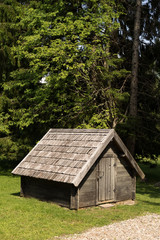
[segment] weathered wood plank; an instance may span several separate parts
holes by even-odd
[[[82,141],[77,141],[71,142],[73,141],[56,140],[46,140],[44,139],[40,141],[40,144],[48,147],[49,146],[59,146],[74,147],[94,147],[96,148],[97,146],[97,142],[84,141],[80,142]]]
[[[72,185],[71,188],[70,203],[70,209],[78,209],[79,207],[79,190],[75,187]]]
[[[130,166],[135,168],[136,164],[133,158],[129,161],[126,152],[126,148],[113,130],[99,131],[96,129],[92,132],[88,132],[88,130],[83,131],[79,130],[77,131],[63,131],[48,132],[26,157],[21,163],[18,168],[14,170],[14,174],[31,176],[37,178],[42,178],[54,181],[60,181],[74,184],[77,187],[85,177],[97,160],[98,159],[103,156],[103,165],[101,171],[103,171],[106,176],[103,180],[100,190],[102,195],[100,198],[105,200],[114,198],[114,191],[115,183],[118,188],[117,192],[121,191],[122,185],[133,183],[128,179],[133,177],[132,170],[127,167]],[[120,152],[124,152],[126,156],[124,159],[117,160],[116,172],[113,165],[114,163],[114,157],[117,157]],[[90,193],[96,185],[93,179],[94,184],[88,182],[84,187],[82,194],[90,187]],[[86,192],[86,198],[93,194]],[[101,188],[109,189],[103,192]],[[117,180],[115,180],[115,176],[117,173]],[[108,163],[106,159],[110,159]],[[116,139],[113,142],[112,139]]]
[[[140,177],[143,179],[145,178],[145,175],[144,174],[134,159],[131,154],[122,141],[116,132],[114,132],[114,138],[116,142],[120,147],[123,151],[127,158],[130,162],[131,164],[134,168]]]
[[[107,134],[100,134],[102,135],[95,133],[97,134],[91,134],[87,133],[81,134],[63,134],[65,133],[61,134],[60,133],[58,134],[48,134],[44,139],[49,141],[52,140],[62,140],[63,138],[63,142],[65,140],[74,142],[75,141],[102,141],[103,139],[106,135]]]
[[[119,177],[124,177],[122,176],[131,177],[129,173],[123,168],[117,168],[117,173]]]
[[[59,132],[68,133],[107,133],[112,129],[62,129],[58,128],[60,129],[56,128],[58,129],[51,129],[50,128],[49,133],[55,133]]]
[[[130,185],[127,186],[126,184],[125,186],[121,186],[121,188],[117,188],[116,193],[116,199],[119,201],[125,200],[132,199],[132,186]]]
[[[102,158],[99,163],[98,168],[98,176],[99,174],[98,179],[99,184],[98,189],[99,187],[98,191],[99,189],[98,193],[99,191],[99,200],[100,202],[105,201],[106,197],[106,189],[107,191],[106,186],[107,188],[106,183],[106,178],[109,176],[106,176],[106,168],[105,163],[106,163],[105,159]]]
[[[83,179],[86,174],[95,162],[97,159],[101,154],[104,150],[108,144],[113,138],[114,134],[114,130],[110,130],[106,137],[102,143],[99,143],[99,144],[96,150],[93,155],[89,158],[87,162],[81,170],[74,180],[73,184],[76,186],[78,186],[81,180],[82,179]]]
[[[132,180],[132,179],[129,175],[127,176],[124,175],[124,176],[117,175],[117,184],[122,184],[126,183],[127,185],[127,182],[131,182]],[[118,174],[118,173],[117,172],[117,174]]]
[[[50,181],[43,180],[39,179],[31,178],[24,177],[22,183],[22,187],[23,195],[27,197],[33,197],[37,198],[41,200],[52,201],[66,207],[69,207],[70,203],[70,185],[63,184]]]
[[[136,194],[136,176],[133,177],[132,185],[133,183],[132,192],[132,200],[135,200]]]
[[[81,169],[85,164],[84,160],[83,162],[81,161],[76,161],[74,168],[75,167]]]
[[[110,158],[111,164],[110,162],[111,166],[111,175],[110,173],[111,177],[111,192],[110,199],[113,199],[114,201],[115,197],[115,185],[116,179],[115,178],[116,174],[115,170],[116,172],[115,163],[115,158]]]
[[[45,146],[40,144],[36,145],[34,150],[36,151],[40,151],[44,150]]]
[[[95,167],[91,169],[85,177],[80,185],[79,194],[79,207],[84,207],[91,206],[96,204],[96,181],[97,183],[96,174],[96,165]]]

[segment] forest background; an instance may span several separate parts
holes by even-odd
[[[27,1],[5,0],[0,2],[0,165],[7,168],[15,166],[50,128],[115,128],[119,134],[136,158],[140,157],[147,157],[156,160],[160,152],[160,44],[159,38],[160,34],[160,2],[156,0],[87,0]]]

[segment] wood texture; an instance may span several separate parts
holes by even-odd
[[[76,186],[80,185],[79,184],[82,180],[89,170],[93,165],[97,159],[105,149],[109,143],[113,138],[114,134],[114,130],[110,130],[107,135],[107,137],[103,139],[103,142],[99,143],[98,147],[97,148],[92,155],[88,160],[85,165],[84,165],[79,173],[75,178],[73,184]]]
[[[133,169],[129,161],[126,159],[119,157],[120,158],[116,158],[117,171],[117,175],[116,192],[116,199],[117,201],[121,201],[126,200],[133,199],[133,191],[135,194],[135,187],[136,187],[134,183],[135,179],[135,172],[133,172]]]
[[[114,139],[121,149],[125,155],[127,159],[128,159],[132,166],[136,171],[139,176],[143,179],[145,178],[145,176],[143,172],[138,165],[134,159],[131,154],[122,141],[116,132],[114,132]]]
[[[118,201],[131,199],[135,199],[136,183],[135,173],[140,172],[134,159],[129,154],[123,143],[116,134],[114,130],[109,130],[105,132],[96,130],[87,132],[87,130],[83,131],[78,130],[74,132],[65,130],[63,135],[63,130],[57,131],[50,130],[39,142],[20,164],[16,168],[13,172],[21,175],[21,196],[30,197],[34,197],[42,200],[51,201],[72,209],[78,209],[84,207],[94,206],[109,201]],[[92,147],[90,143],[94,143]],[[89,144],[85,145],[84,142]]]
[[[43,179],[72,184],[77,187],[83,180],[94,164],[101,155],[105,158],[109,158],[111,159],[118,155],[120,152],[124,154],[126,159],[140,176],[144,179],[144,175],[143,173],[119,137],[113,129],[50,129],[45,135],[20,163],[11,173],[16,174],[22,176],[27,176],[35,178]],[[112,147],[109,146],[114,138]],[[113,171],[111,174],[113,175]]]
[[[98,157],[101,152],[105,148],[105,144],[110,141],[110,134],[114,135],[113,134],[113,130],[81,129],[51,129],[38,143],[29,153],[19,165],[14,169],[12,173],[23,176],[28,176],[38,178],[45,179],[62,182],[73,183],[76,187],[81,182],[83,178],[92,166]]]
[[[62,183],[58,183],[41,179],[34,178],[28,177],[22,177],[21,179],[22,193],[24,197],[33,197],[38,199],[57,203],[62,206],[69,207],[70,205],[70,197],[71,185]]]
[[[114,194],[115,188],[115,159],[113,158],[105,158],[101,157],[103,158],[99,161],[98,168],[98,201],[99,203],[104,202],[110,200],[112,200],[112,202],[115,198]]]
[[[96,204],[96,165],[94,165],[90,170],[83,180],[79,187],[79,207],[84,207],[95,206]]]

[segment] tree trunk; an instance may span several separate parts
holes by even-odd
[[[136,126],[137,108],[138,89],[138,76],[139,58],[139,45],[140,27],[141,9],[141,0],[136,0],[136,9],[134,27],[134,33],[132,55],[132,62],[131,81],[131,86],[130,105],[130,109],[129,114],[132,121],[132,130],[133,128],[132,136],[129,137],[128,142],[128,147],[132,155],[134,155],[135,151],[136,133]]]

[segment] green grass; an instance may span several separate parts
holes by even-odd
[[[85,209],[81,209],[78,211],[72,211],[58,206],[54,204],[39,201],[35,199],[28,199],[19,197],[20,185],[20,178],[7,175],[4,173],[0,177],[0,239],[7,240],[47,240],[52,239],[56,236],[81,232],[94,226],[103,226],[114,222],[136,217],[136,216],[143,215],[150,213],[156,213],[160,214],[160,189],[155,187],[154,188],[154,183],[160,181],[160,161],[158,167],[152,169],[145,165],[140,164],[147,176],[148,182],[144,183],[139,180],[137,183],[137,193],[136,198],[137,204],[130,206],[118,205],[108,209],[103,209],[99,207],[94,207]]]

